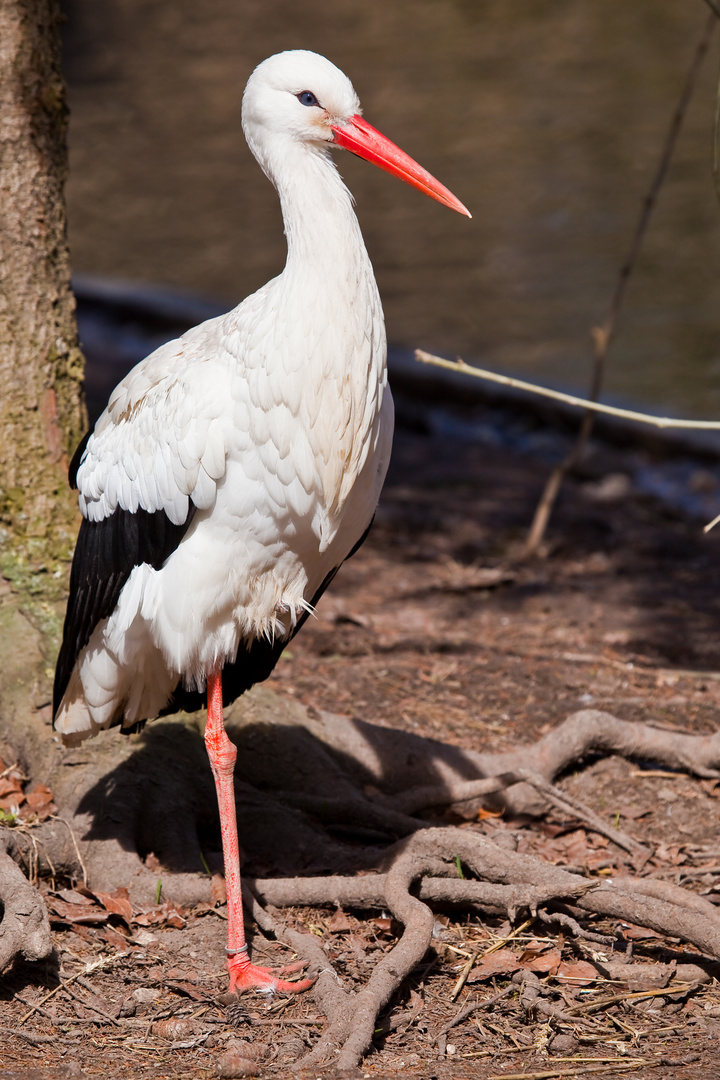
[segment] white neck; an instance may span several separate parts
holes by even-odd
[[[369,288],[377,296],[372,268],[352,204],[352,198],[327,150],[288,139],[279,140],[277,147],[266,147],[264,154],[256,153],[261,165],[279,193],[288,247],[288,255],[283,277],[285,287],[312,288],[316,283],[332,292],[337,284],[344,292],[348,285],[360,290]]]
[[[264,140],[262,154],[255,154],[280,195],[289,252],[284,272],[240,306],[247,314],[248,349],[243,350],[243,374],[251,401],[263,410],[264,423],[271,426],[279,416],[303,418],[297,430],[298,452],[305,446],[323,496],[323,515],[331,514],[321,529],[324,543],[328,543],[339,523],[334,516],[340,512],[367,460],[371,460],[380,436],[382,406],[386,382],[386,345],[382,309],[371,265],[352,206],[351,197],[328,154],[307,144],[277,139],[274,161],[269,140]],[[364,485],[376,486],[379,473],[370,466]],[[387,453],[391,421],[385,422],[383,454]],[[269,438],[279,446],[285,436],[279,432]]]

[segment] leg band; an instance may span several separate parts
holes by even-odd
[[[226,954],[230,957],[243,953],[248,954],[248,948],[247,944],[243,944],[240,948],[234,949],[226,948]]]

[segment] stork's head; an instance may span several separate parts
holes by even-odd
[[[267,173],[274,173],[270,161],[288,142],[299,142],[318,152],[326,152],[329,147],[340,147],[370,161],[442,203],[470,217],[469,211],[435,178],[362,118],[359,99],[350,81],[342,71],[321,55],[306,50],[293,50],[274,55],[259,65],[252,74],[244,91],[242,120],[247,143]]]

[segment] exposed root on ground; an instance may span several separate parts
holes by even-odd
[[[451,905],[496,914],[499,906],[512,919],[536,915],[541,904],[548,908],[547,921],[556,920],[572,931],[577,922],[552,913],[553,903],[571,902],[582,913],[609,915],[688,942],[710,957],[720,958],[720,917],[710,903],[678,887],[668,891],[670,898],[660,900],[644,894],[643,883],[624,878],[614,882],[587,879],[525,855],[514,853],[467,829],[439,828],[423,830],[395,847],[386,873],[352,878],[276,879],[252,882],[252,888],[262,900],[275,906],[332,906],[389,909],[405,929],[398,943],[375,969],[365,988],[343,1002],[338,1014],[333,1001],[328,1013],[325,1003],[316,996],[317,1005],[327,1014],[331,1027],[311,1055],[298,1063],[303,1066],[333,1062],[343,1069],[354,1068],[368,1049],[381,1011],[408,975],[422,960],[431,943],[434,919],[432,905]],[[546,1015],[564,1019],[564,1011],[542,1003]],[[464,869],[478,878],[458,877],[457,859]],[[410,894],[410,886],[420,880],[418,899]],[[526,972],[526,981],[537,977]]]
[[[7,852],[0,851],[0,901],[2,905],[2,920],[0,924],[0,972],[19,956],[31,961],[44,959],[51,954],[53,948],[48,917],[44,902],[37,891],[30,883]]]
[[[431,947],[437,906],[506,915],[511,921],[537,918],[583,940],[602,943],[613,940],[582,925],[588,915],[613,917],[692,944],[707,958],[720,959],[720,917],[711,902],[670,882],[630,876],[587,877],[514,850],[513,834],[503,830],[493,840],[477,825],[434,827],[418,813],[437,806],[478,806],[490,796],[510,813],[537,813],[552,805],[628,853],[635,873],[641,871],[652,852],[552,784],[556,777],[591,754],[604,753],[644,759],[706,778],[720,777],[720,736],[694,736],[621,721],[607,713],[591,710],[576,713],[533,746],[501,754],[480,754],[387,728],[295,708],[289,717],[284,701],[272,716],[274,695],[259,690],[245,708],[232,710],[227,722],[240,747],[239,819],[250,862],[261,862],[272,850],[275,861],[267,878],[248,878],[248,904],[258,928],[291,946],[318,978],[309,992],[327,1019],[327,1030],[297,1065],[354,1068],[371,1046],[380,1014]],[[137,856],[152,851],[163,865],[163,891],[171,898],[184,903],[210,900],[209,877],[201,875],[197,817],[214,805],[198,729],[190,723],[152,725],[140,741],[126,743],[108,770],[107,740],[100,754],[79,766],[77,750],[58,760],[48,780],[66,821],[50,820],[33,829],[0,829],[0,899],[5,909],[0,928],[0,969],[20,956],[37,960],[51,949],[47,916],[38,894],[17,868],[16,861],[38,873],[63,874],[104,890],[126,884],[140,897],[155,889],[157,879]],[[261,905],[388,909],[403,930],[396,944],[379,960],[362,990],[344,986],[317,937],[285,927]],[[555,1018],[566,1015],[562,1007],[540,1001],[528,972],[519,990],[528,1006]],[[101,814],[110,797],[115,811],[110,821]],[[340,875],[324,876],[328,868],[338,868]],[[311,775],[314,795],[306,795]],[[351,836],[351,847],[337,836]]]

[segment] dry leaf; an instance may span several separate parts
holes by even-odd
[[[86,892],[81,892],[77,889],[63,889],[57,891],[56,896],[68,903],[89,905],[94,906],[96,902],[94,895],[88,896]]]
[[[53,796],[51,791],[46,785],[40,784],[36,784],[33,788],[26,796],[26,802],[21,816],[26,819],[31,816],[43,821],[57,812],[57,808],[53,801]]]
[[[19,780],[11,777],[0,778],[0,798],[2,798],[13,793],[22,791],[22,786]]]
[[[668,862],[674,865],[679,865],[687,861],[687,854],[680,850],[682,845],[671,844],[667,846],[664,842],[660,842],[657,846],[655,850],[653,861],[659,865],[663,863]]]
[[[521,967],[519,956],[510,949],[500,949],[482,958],[479,962],[471,971],[466,982],[471,983],[488,979],[495,975],[510,974],[517,970]]]
[[[583,863],[588,853],[588,839],[586,834],[581,830],[567,836],[564,846],[566,858],[573,863]]]
[[[559,950],[552,948],[539,954],[536,950],[528,949],[521,955],[519,963],[523,969],[539,973],[555,974],[561,962],[561,955]]]
[[[115,951],[123,953],[129,951],[130,944],[127,938],[110,925],[109,925],[102,930],[102,935],[106,941]]]
[[[129,894],[127,888],[121,887],[111,894],[96,892],[95,895],[100,904],[109,912],[119,916],[129,927],[133,916],[133,910],[129,900]]]
[[[392,919],[387,917],[378,917],[369,921],[381,932],[390,933],[392,928]]]
[[[203,1001],[207,1000],[207,994],[193,985],[189,982],[185,980],[179,980],[167,979],[165,982],[166,987],[176,992],[184,995],[195,1001]]]
[[[213,874],[211,880],[211,901],[214,907],[224,905],[227,901],[226,885],[224,876],[220,874]]]
[[[502,810],[495,812],[482,807],[478,809],[476,816],[477,820],[482,821],[484,820],[502,817],[505,811]]]
[[[617,808],[617,813],[618,815],[628,820],[636,820],[648,815],[652,812],[651,809],[646,809],[635,806],[624,805]]]
[[[108,920],[108,912],[99,906],[85,903],[69,903],[58,898],[49,898],[48,903],[52,916],[53,911],[62,921],[74,924],[100,925]]]
[[[38,809],[47,804],[53,802],[53,795],[51,790],[46,785],[40,784],[36,784],[33,788],[26,796],[28,804],[34,809]]]
[[[337,908],[333,915],[329,918],[326,925],[328,930],[335,933],[340,933],[352,931],[352,925],[344,912],[341,908]]]
[[[565,980],[572,980],[572,984],[576,986],[585,986],[595,981],[598,977],[598,973],[594,966],[586,961],[580,960],[578,961],[561,961],[555,974],[556,978],[561,978]]]
[[[197,980],[196,976],[183,969],[173,967],[169,969],[160,977],[166,980],[179,980],[183,981],[196,982]]]
[[[163,925],[182,930],[187,924],[187,911],[181,908],[169,900],[162,904],[147,908],[132,917],[132,923],[143,927]]]
[[[13,793],[6,796],[0,799],[0,808],[7,811],[11,811],[20,807],[25,802],[25,796],[21,791],[13,789]]]
[[[649,938],[660,938],[662,935],[650,929],[637,926],[630,924],[621,924],[620,929],[623,936],[629,940],[641,940]]]

